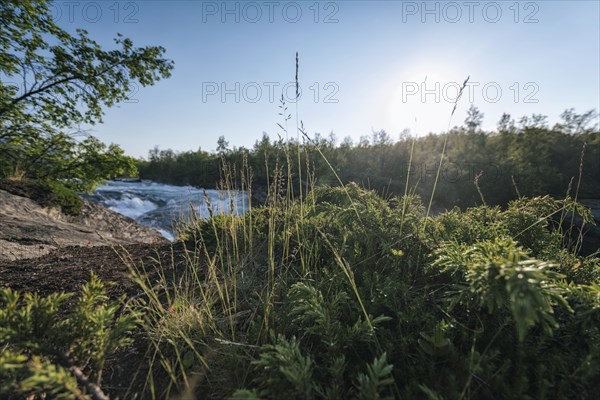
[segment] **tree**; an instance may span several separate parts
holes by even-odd
[[[369,137],[365,135],[361,135],[359,139],[358,147],[369,147],[370,145],[370,141]]]
[[[384,130],[383,129],[379,131],[373,131],[372,134],[372,144],[375,146],[380,147],[389,146],[393,142],[391,138],[388,133]]]
[[[590,110],[582,114],[577,114],[573,108],[566,110],[560,115],[562,122],[555,125],[555,129],[568,134],[590,133],[597,129],[597,124],[594,124],[594,119],[598,119],[598,115],[595,110]]]
[[[106,50],[88,36],[87,31],[79,29],[72,35],[62,29],[53,21],[47,0],[14,0],[0,3],[0,22],[3,28],[0,34],[0,75],[5,81],[0,83],[0,175],[6,175],[16,168],[31,178],[49,178],[66,180],[79,189],[89,189],[100,180],[133,171],[134,163],[115,145],[105,146],[87,135],[84,141],[77,140],[78,126],[83,123],[92,125],[102,121],[103,110],[129,98],[133,85],[148,86],[163,78],[169,78],[174,62],[163,58],[164,48],[155,46],[136,48],[130,39],[117,35],[114,49]],[[101,169],[93,167],[100,157],[107,161]]]
[[[481,127],[483,119],[484,114],[480,112],[478,108],[472,104],[467,112],[467,117],[465,120],[465,124],[469,133],[473,133],[477,131]]]
[[[345,148],[352,148],[354,144],[352,138],[349,136],[345,136],[343,139],[341,144],[340,147]]]
[[[506,113],[503,113],[500,120],[498,121],[497,125],[497,129],[499,133],[514,133],[516,130],[515,123],[510,114]]]
[[[228,152],[229,150],[229,143],[222,134],[218,139],[217,144],[217,148],[216,150],[218,154],[222,155]]]
[[[547,116],[540,114],[532,114],[531,117],[525,116],[521,117],[519,121],[522,130],[533,130],[537,129],[540,130],[544,130],[548,128],[547,120]]]

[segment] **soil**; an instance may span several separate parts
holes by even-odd
[[[108,297],[112,300],[117,300],[124,294],[129,300],[134,296],[143,296],[143,292],[130,277],[129,266],[144,267],[151,281],[158,281],[159,264],[163,266],[162,272],[169,276],[173,268],[178,269],[184,265],[185,244],[181,243],[173,244],[136,244],[121,246],[93,246],[87,247],[73,246],[54,251],[41,258],[28,258],[10,262],[0,267],[0,287],[8,287],[21,292],[34,292],[44,296],[56,292],[79,293],[83,284],[89,281],[92,271],[101,278],[106,285]],[[112,399],[143,398],[147,365],[145,358],[145,350],[148,345],[142,331],[137,329],[133,336],[135,340],[134,344],[121,349],[107,358],[103,374],[103,389],[110,393]],[[72,297],[68,304],[76,299]]]
[[[73,246],[54,251],[41,258],[28,258],[9,262],[0,267],[0,287],[7,287],[23,292],[36,292],[43,296],[59,291],[79,293],[81,286],[89,280],[92,271],[108,284],[107,291],[110,298],[117,298],[123,294],[134,295],[138,293],[138,289],[134,283],[129,277],[130,272],[129,266],[138,266],[143,265],[151,275],[155,272],[158,265],[157,260],[168,269],[182,265],[184,261],[184,252],[183,243],[158,245],[148,244],[137,244],[121,246],[91,246],[87,247]]]

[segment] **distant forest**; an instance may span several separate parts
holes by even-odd
[[[150,151],[148,160],[139,160],[137,164],[140,178],[165,183],[210,188],[216,188],[222,177],[222,167],[224,163],[239,172],[245,163],[251,168],[254,190],[265,189],[279,171],[283,171],[283,176],[289,176],[287,160],[297,188],[299,180],[298,165],[302,165],[302,182],[306,181],[307,175],[313,177],[316,184],[334,186],[352,181],[385,195],[402,195],[406,191],[420,195],[425,201],[430,198],[439,168],[440,158],[445,143],[444,157],[435,191],[434,202],[435,207],[466,207],[483,204],[502,205],[520,196],[550,195],[561,198],[569,195],[581,198],[600,198],[600,133],[595,122],[597,115],[594,110],[579,115],[572,109],[563,112],[559,123],[549,128],[546,116],[537,114],[521,118],[516,122],[507,114],[503,115],[494,131],[481,130],[483,115],[472,105],[463,126],[454,128],[444,134],[416,137],[405,131],[397,140],[382,130],[361,138],[357,144],[347,137],[339,144],[334,134],[324,137],[318,134],[311,137],[300,133],[300,148],[297,139],[272,141],[266,134],[251,149],[230,147],[225,137],[219,138],[216,152],[198,151],[177,152],[155,148]]]

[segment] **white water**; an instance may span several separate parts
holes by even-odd
[[[158,208],[158,205],[149,200],[143,200],[131,194],[125,192],[120,199],[112,198],[105,201],[104,205],[112,210],[131,218],[134,219],[138,218],[145,214]]]
[[[85,197],[89,200],[101,204],[114,211],[131,218],[143,225],[157,229],[163,236],[170,240],[174,239],[175,225],[184,220],[189,220],[195,213],[198,218],[209,218],[211,209],[213,214],[224,213],[242,214],[247,211],[248,205],[247,193],[241,192],[227,192],[216,190],[207,190],[186,186],[176,186],[156,183],[149,181],[136,182],[118,181],[108,181],[106,185],[97,188],[93,194]]]

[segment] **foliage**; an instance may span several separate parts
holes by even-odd
[[[274,339],[272,344],[265,345],[258,360],[254,361],[256,367],[264,371],[257,379],[257,386],[264,389],[260,392],[262,397],[288,397],[302,399],[309,399],[314,398],[314,393],[315,387],[313,381],[313,360],[308,356],[304,356],[301,351],[297,340],[294,338],[288,341],[282,336]]]
[[[49,180],[69,179],[66,184],[77,190],[88,190],[103,179],[136,172],[133,162],[117,145],[106,146],[93,137],[77,140],[76,135],[69,132],[83,123],[93,124],[102,121],[103,109],[130,98],[132,85],[148,86],[163,78],[169,78],[173,63],[163,58],[164,49],[160,47],[134,47],[132,41],[119,35],[115,40],[115,49],[105,50],[84,31],[79,29],[73,36],[61,28],[52,19],[47,0],[19,0],[1,3],[0,13],[3,29],[0,38],[0,48],[3,55],[0,59],[0,153],[0,175],[6,176],[14,173],[16,169],[30,178]]]
[[[290,189],[277,181],[269,187],[267,206],[255,208],[243,215],[217,215],[182,227],[184,266],[158,265],[159,281],[146,274],[151,265],[131,265],[132,276],[145,295],[130,302],[143,316],[142,329],[149,348],[139,362],[147,364],[145,386],[136,392],[151,398],[165,398],[176,392],[208,398],[297,398],[307,399],[414,398],[593,398],[599,388],[596,378],[600,372],[600,259],[577,256],[563,239],[565,228],[558,216],[567,209],[589,220],[589,212],[570,199],[556,200],[549,197],[521,198],[504,209],[486,205],[428,216],[417,195],[383,198],[356,185],[314,188],[300,201],[281,194]],[[114,350],[128,329],[109,324],[115,308],[106,305],[103,312],[91,305],[102,301],[91,285],[63,322],[56,318],[56,310],[68,297],[61,294],[46,300],[32,295],[18,308],[11,292],[4,292],[5,316],[28,312],[54,316],[25,324],[6,322],[2,341],[9,344],[2,356],[7,393],[52,393],[71,397],[89,393],[49,347],[66,353],[95,380],[107,354]]]
[[[253,207],[245,215],[219,215],[193,220],[180,228],[185,265],[158,265],[158,277],[147,274],[149,265],[128,265],[142,293],[123,307],[107,299],[102,283],[94,275],[76,300],[62,292],[42,297],[0,289],[0,395],[4,397],[104,398],[100,386],[107,357],[131,341],[130,332],[140,323],[148,349],[138,359],[147,365],[145,386],[137,392],[147,398],[168,398],[175,392],[211,398],[385,399],[389,398],[468,399],[519,398],[595,398],[600,388],[600,259],[580,256],[569,237],[575,216],[590,224],[592,215],[572,198],[598,192],[599,135],[591,112],[580,115],[569,109],[562,115],[562,122],[550,128],[542,115],[521,118],[517,124],[505,113],[494,133],[481,130],[483,116],[473,105],[463,126],[438,135],[393,138],[381,130],[353,145],[347,138],[337,147],[335,135],[309,137],[299,125],[305,141],[271,141],[266,135],[251,149],[233,148],[220,136],[215,154],[200,150],[181,153],[156,148],[138,165],[142,178],[232,190],[263,191],[265,207]],[[77,202],[69,190],[87,190],[102,179],[132,172],[132,161],[115,145],[106,146],[91,136],[80,141],[67,132],[82,123],[101,122],[102,110],[128,98],[133,84],[149,85],[169,76],[173,66],[160,47],[134,48],[131,40],[117,37],[114,49],[104,50],[82,30],[71,36],[52,21],[46,0],[17,0],[0,5],[2,23],[0,73],[24,83],[21,90],[8,82],[0,82],[0,174],[30,177],[49,182],[67,211],[77,211]],[[422,205],[436,184],[436,216]],[[436,178],[442,146],[445,150],[445,167]],[[291,117],[282,103],[283,131]]]
[[[53,182],[49,184],[50,189],[56,198],[56,202],[61,208],[62,212],[68,215],[78,215],[80,212],[83,205],[83,201],[79,195],[72,190],[67,188],[59,182]]]
[[[485,307],[491,315],[498,310],[510,310],[516,326],[519,340],[523,341],[529,327],[540,324],[549,336],[558,325],[552,316],[555,306],[559,303],[569,309],[560,288],[554,283],[565,277],[551,269],[556,266],[531,258],[511,239],[496,239],[496,240],[478,242],[473,246],[460,245],[452,241],[438,250],[438,258],[433,265],[455,271],[462,271],[468,289],[460,295],[459,302],[464,297],[470,302],[475,302],[480,307]]]
[[[43,207],[60,207],[63,213],[69,215],[78,215],[82,209],[83,201],[79,195],[73,190],[67,187],[61,182],[56,181],[52,182],[36,181],[25,178],[21,179],[0,179],[0,189],[7,191],[18,196],[29,198]]]
[[[384,353],[380,358],[376,358],[372,363],[367,366],[367,374],[360,374],[357,379],[357,398],[362,400],[373,399],[390,399],[394,397],[389,395],[387,396],[382,394],[386,391],[386,387],[392,386],[394,382],[392,375],[393,366],[386,363],[386,354]]]
[[[218,187],[222,158],[239,170],[245,157],[253,173],[254,188],[266,188],[274,179],[279,168],[284,172],[284,178],[293,181],[296,188],[301,175],[298,165],[309,165],[317,185],[338,185],[336,174],[344,184],[352,182],[375,190],[382,195],[404,195],[407,187],[410,192],[428,200],[431,195],[442,145],[447,138],[447,146],[443,164],[437,184],[434,206],[440,211],[458,206],[464,208],[482,204],[506,206],[509,201],[524,197],[551,195],[555,197],[576,196],[596,197],[600,191],[600,135],[593,123],[596,114],[592,111],[578,115],[572,108],[561,115],[561,121],[551,128],[545,125],[543,116],[526,117],[517,125],[509,114],[503,114],[496,131],[483,131],[480,127],[483,117],[476,107],[471,107],[464,125],[441,135],[423,135],[419,132],[403,133],[395,142],[386,131],[377,131],[355,144],[348,138],[338,145],[334,135],[327,138],[318,135],[302,142],[278,140],[272,142],[266,134],[251,149],[235,148],[215,154],[201,150],[177,153],[170,150],[152,149],[147,160],[137,161],[140,177],[166,183],[187,184],[208,188]],[[300,162],[290,155],[296,153],[299,146]],[[219,149],[226,143],[224,138],[219,139]]]
[[[28,293],[24,295],[10,289],[0,289],[0,345],[3,349],[0,355],[0,393],[5,399],[33,395],[49,395],[53,398],[88,398],[98,392],[106,357],[122,346],[131,343],[130,332],[138,323],[140,315],[122,309],[119,303],[107,301],[104,285],[93,273],[90,281],[82,287],[81,295],[72,304],[72,310],[68,313],[64,307],[73,294],[55,293],[45,297]]]
[[[317,187],[295,202],[283,195],[289,188],[276,182],[269,187],[267,206],[254,208],[242,216],[216,215],[207,220],[198,220],[182,231],[190,250],[190,261],[180,278],[181,286],[173,298],[185,298],[187,304],[203,304],[200,318],[188,313],[190,320],[203,321],[199,327],[184,334],[170,329],[170,343],[179,342],[175,350],[163,339],[154,342],[163,355],[197,352],[205,366],[181,363],[182,376],[203,376],[191,390],[206,397],[335,399],[340,398],[512,398],[593,397],[599,385],[591,377],[600,372],[600,346],[598,281],[599,259],[575,256],[562,237],[566,230],[559,217],[565,209],[580,214],[589,222],[590,213],[571,199],[556,200],[549,197],[521,198],[504,209],[484,205],[427,217],[418,196],[382,198],[353,184],[342,187]],[[146,321],[150,333],[173,316],[155,313],[158,322]],[[169,390],[186,387],[183,379],[170,382]],[[163,370],[155,365],[156,377]],[[202,275],[198,282],[189,278]]]
[[[3,396],[13,397],[17,394],[22,395],[36,395],[49,394],[52,398],[61,399],[86,398],[78,386],[76,378],[72,375],[64,368],[53,363],[44,360],[38,356],[33,356],[29,357],[21,353],[15,353],[8,350],[3,350],[0,354],[0,364],[2,367],[1,376],[5,380],[0,391]]]

